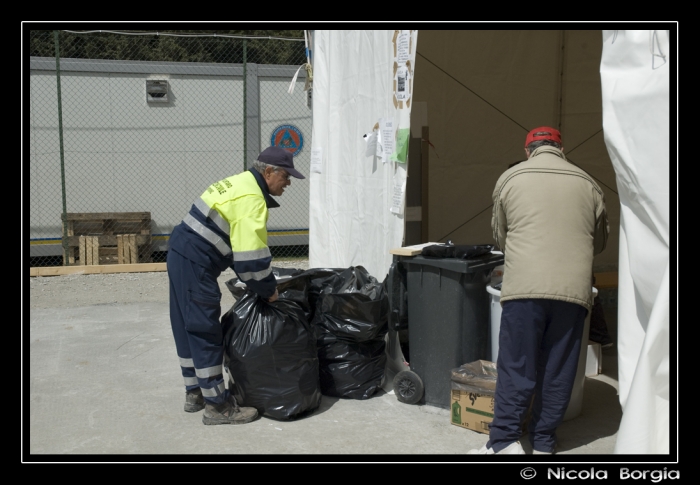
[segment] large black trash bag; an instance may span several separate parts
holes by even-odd
[[[279,296],[279,298],[297,303],[304,311],[308,321],[310,321],[311,313],[311,309],[308,297],[308,290],[310,282],[307,273],[302,271],[291,274],[289,278],[279,280],[277,288]]]
[[[319,364],[314,332],[302,307],[293,301],[280,299],[273,303],[269,303],[250,291],[246,291],[236,302],[232,309],[222,317],[225,349],[224,363],[233,380],[231,391],[241,405],[255,407],[259,413],[275,419],[294,419],[310,413],[319,406],[322,398],[319,380]]]
[[[380,388],[386,364],[385,345],[385,336],[388,330],[388,296],[384,284],[380,283],[361,266],[338,271],[332,271],[311,280],[309,291],[309,300],[314,302],[315,309],[311,323],[316,334],[319,360],[321,391],[324,395],[356,399],[368,399]]]
[[[317,306],[318,301],[320,296],[328,294],[361,293],[366,295],[373,299],[378,299],[377,294],[382,285],[361,266],[356,267],[344,268],[316,268],[307,270],[296,277],[308,280],[307,297],[310,310],[309,319],[313,320]]]
[[[326,292],[330,291],[331,280],[338,277],[345,269],[320,268],[305,270],[277,268],[272,269],[278,277],[278,290],[279,298],[293,301],[299,304],[303,308],[307,315],[309,322],[313,319],[317,299],[321,289],[325,289]],[[239,280],[235,278],[226,283],[229,287],[236,298],[245,293],[245,286],[241,292],[241,287],[233,287]],[[279,279],[280,275],[283,279]]]
[[[360,342],[349,341],[326,333],[319,340],[318,350],[320,370],[320,383],[322,395],[352,399],[362,400],[370,398],[380,389],[386,366],[385,340],[383,338]]]
[[[305,280],[306,288],[306,304],[305,308],[308,313],[309,321],[312,321],[316,308],[316,304],[319,295],[324,288],[326,292],[330,291],[332,281],[338,277],[345,269],[327,268],[315,268],[307,270],[293,279],[299,278]],[[293,281],[288,282],[293,284]]]
[[[316,309],[312,323],[318,337],[322,333],[328,333],[348,341],[361,342],[372,340],[379,337],[383,338],[388,329],[388,299],[383,292],[373,298],[363,293],[346,293],[344,294],[321,294],[316,302]]]
[[[309,297],[312,303],[314,299],[323,294],[361,293],[376,299],[381,290],[382,284],[377,279],[370,275],[364,267],[360,266],[341,269],[333,268],[325,268],[308,270],[304,273],[309,277],[311,283],[309,289]]]

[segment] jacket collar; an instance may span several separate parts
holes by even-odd
[[[262,175],[258,171],[253,168],[249,169],[249,170],[254,176],[262,192],[266,202],[267,208],[273,208],[280,207],[280,205],[277,201],[273,199],[269,192],[269,189]]]
[[[529,158],[532,158],[543,153],[550,153],[556,155],[565,160],[568,161],[561,150],[555,147],[547,145],[543,145],[534,150],[531,154]]]

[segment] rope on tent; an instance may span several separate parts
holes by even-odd
[[[309,31],[305,30],[304,32],[305,50],[307,61],[305,64],[303,64],[297,69],[288,89],[288,93],[291,94],[293,93],[297,78],[300,71],[303,67],[306,71],[306,75],[304,91],[308,91],[312,87],[313,75],[311,60],[311,51],[309,48]]]
[[[656,29],[655,30],[650,31],[650,51],[652,55],[652,69],[663,66],[666,62],[666,55],[662,52],[660,43],[659,42]],[[661,57],[664,62],[659,66],[655,67],[654,64],[655,57]],[[655,48],[658,49],[658,55],[655,51]]]

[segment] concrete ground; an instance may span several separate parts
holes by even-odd
[[[201,413],[183,412],[184,391],[170,326],[167,296],[167,274],[152,276],[158,280],[133,298],[115,298],[121,285],[133,285],[140,276],[102,279],[90,303],[75,297],[75,289],[62,300],[54,288],[66,283],[66,276],[34,277],[30,287],[32,306],[23,320],[23,363],[23,399],[23,459],[30,462],[147,461],[315,462],[427,462],[494,461],[492,457],[465,455],[468,450],[485,445],[488,436],[450,424],[449,411],[434,406],[401,404],[389,386],[364,401],[323,396],[320,407],[308,417],[288,422],[262,417],[246,425],[203,426]],[[581,415],[564,422],[558,430],[558,454],[549,457],[533,456],[520,457],[527,463],[539,461],[600,461],[602,455],[612,455],[621,414],[617,391],[617,356],[614,348],[602,353],[602,374],[585,378]],[[616,306],[604,306],[612,338],[616,341]],[[72,277],[89,293],[86,274]],[[222,313],[231,308],[231,300],[222,300]],[[159,297],[143,298],[150,290]],[[53,292],[52,301],[41,297]],[[526,438],[522,443],[529,452]]]

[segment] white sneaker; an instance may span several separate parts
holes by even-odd
[[[491,448],[487,448],[487,446],[485,445],[481,447],[483,448],[477,449],[479,450],[475,449],[470,450],[467,454],[494,454],[494,452]]]
[[[517,441],[512,443],[505,448],[499,452],[494,452],[492,448],[489,448],[485,445],[479,450],[474,449],[469,451],[468,454],[523,454],[524,456],[525,453],[519,441]]]
[[[504,449],[499,452],[495,453],[498,454],[514,454],[518,455],[522,454],[524,455],[525,453],[519,441],[515,441],[517,442],[512,443],[509,445]]]
[[[533,448],[532,454],[535,455],[550,455],[555,454],[552,452],[547,452],[535,450]]]

